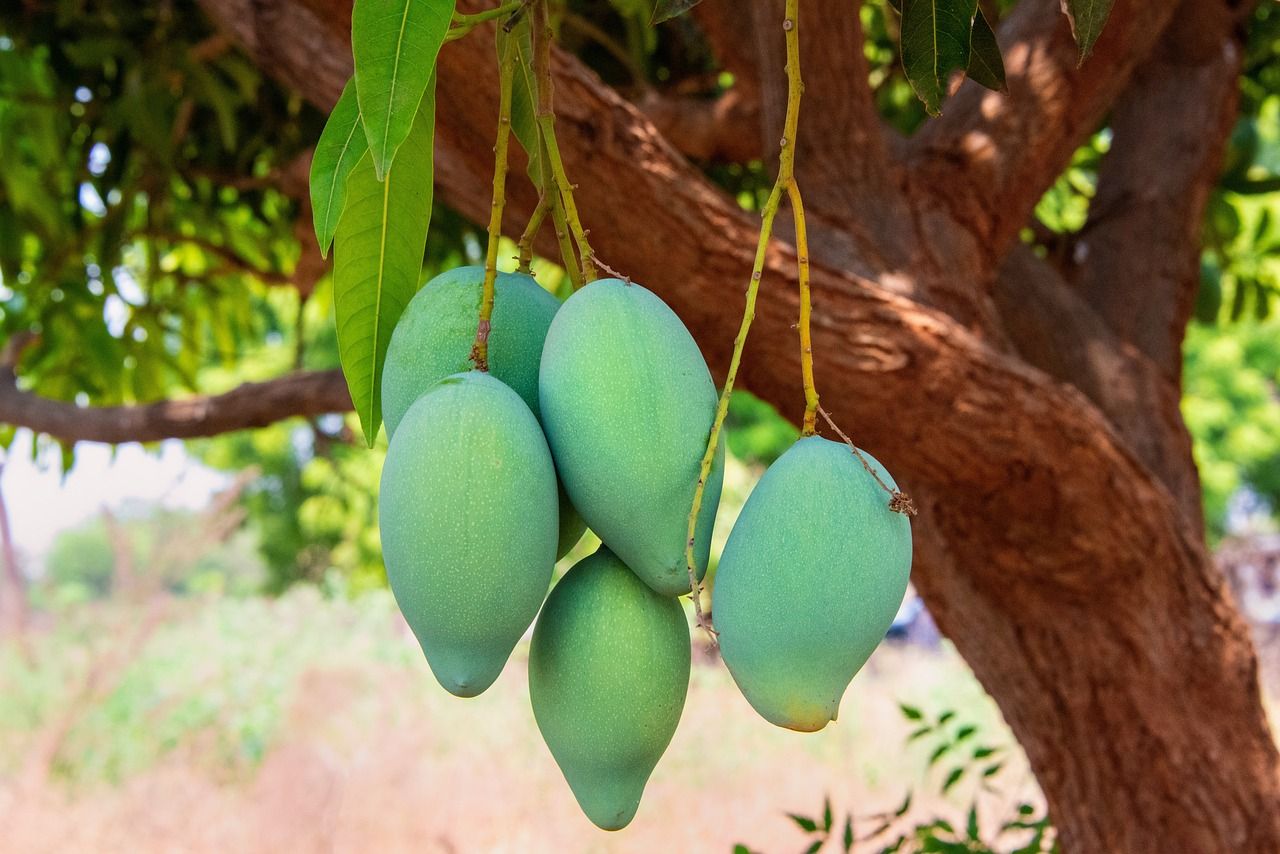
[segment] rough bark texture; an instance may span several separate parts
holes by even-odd
[[[1010,78],[1007,97],[966,86],[914,139],[890,145],[866,108],[865,73],[839,46],[859,38],[854,4],[826,4],[837,25],[804,29],[812,103],[804,125],[813,156],[803,175],[820,214],[813,255],[817,377],[825,405],[863,445],[886,463],[921,506],[915,579],[934,615],[998,703],[1030,757],[1068,851],[1280,851],[1280,776],[1257,685],[1256,661],[1248,635],[1204,546],[1186,433],[1177,414],[1178,345],[1187,316],[1197,226],[1229,123],[1238,52],[1225,0],[1119,1],[1090,61],[1080,66],[1057,0],[1023,0],[999,29]],[[600,257],[661,293],[689,325],[717,373],[727,365],[758,224],[692,167],[643,115],[570,57],[556,56],[558,128],[584,219]],[[267,70],[323,108],[332,105],[349,73],[349,0],[200,0],[209,15]],[[496,96],[491,39],[482,33],[445,47],[439,67],[438,185],[443,199],[479,222],[487,215]],[[1083,245],[1067,270],[1056,269],[1017,244],[1017,233],[1076,147],[1113,111],[1116,141]],[[800,411],[794,249],[780,239],[770,247],[762,299],[744,364],[742,382],[793,417]],[[768,128],[768,29],[751,30],[763,50],[729,57],[759,89]],[[535,199],[528,186],[512,181],[506,229],[517,234]],[[822,86],[823,64],[846,62],[848,104]],[[98,416],[44,412],[45,422],[22,421],[56,434]],[[706,0],[698,16],[738,32],[750,22],[724,20],[730,0]],[[120,437],[133,413],[118,413],[91,438]],[[17,389],[0,387],[0,417],[12,417]],[[180,426],[153,412],[172,436]]]

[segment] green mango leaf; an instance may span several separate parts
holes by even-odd
[[[994,31],[979,8],[973,23],[970,42],[970,55],[966,73],[969,78],[988,89],[1000,92],[1007,91],[1006,75],[1001,53]]]
[[[455,0],[356,0],[352,15],[352,44],[359,109],[376,175],[380,181],[384,178],[399,148],[409,134],[455,10]]]
[[[702,0],[656,0],[651,18],[651,24],[657,24],[680,15],[697,5]]]
[[[512,90],[511,121],[512,132],[528,157],[528,175],[540,187],[542,183],[541,147],[536,115],[537,89],[533,66],[533,51],[530,24],[527,15],[522,17],[508,37],[513,40],[513,46],[516,51],[516,62]],[[499,41],[503,37],[500,32]]]
[[[368,142],[361,126],[354,81],[348,81],[324,128],[314,152],[310,175],[310,189],[314,227],[322,255],[326,257],[345,204],[348,178],[358,162],[363,158],[368,150]]]
[[[385,180],[378,181],[369,151],[353,169],[347,184],[347,204],[338,221],[335,238],[334,298],[340,362],[368,444],[373,446],[381,421],[381,380],[386,353],[394,327],[419,285],[432,204],[435,97],[433,77],[419,107],[414,124]]]
[[[938,115],[945,95],[949,74],[969,67],[970,41],[977,0],[902,0],[901,52],[904,70],[911,86],[930,115]]]
[[[1108,18],[1113,4],[1113,0],[1061,0],[1063,10],[1070,22],[1073,35],[1079,48],[1081,63],[1088,57]]]

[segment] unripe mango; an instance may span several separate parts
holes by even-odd
[[[543,425],[565,489],[591,529],[648,585],[661,594],[675,596],[690,590],[685,555],[688,516],[718,398],[704,359],[684,324],[660,298],[640,285],[605,278],[585,286],[566,301],[552,322],[543,352],[539,386]],[[700,577],[705,570],[723,473],[723,438],[705,489],[695,537],[695,562]]]
[[[428,390],[409,408],[388,447],[380,488],[380,526],[383,554],[392,590],[439,683],[460,698],[478,695],[496,679],[514,646],[534,619],[551,581],[558,533],[556,478],[550,453],[536,419],[517,393],[489,374],[473,372],[449,376]]]
[[[800,440],[770,466],[747,500],[730,535],[718,565],[713,596],[713,613],[723,660],[749,703],[772,724],[799,731],[817,731],[835,718],[845,688],[885,635],[902,601],[908,582],[912,551],[909,519],[889,509],[889,497],[846,445],[811,436]],[[888,487],[896,489],[893,479],[871,455],[861,452]]]
[[[672,739],[686,699],[691,663],[689,626],[677,600],[655,594],[603,545],[597,552],[577,563],[552,590],[535,629],[530,650],[529,683],[531,703],[538,727],[585,814],[596,825],[609,831],[623,828],[633,819],[649,776]]]
[[[393,436],[404,414],[423,392],[447,375],[471,370],[470,356],[476,333],[479,309],[483,293],[484,267],[473,265],[452,269],[429,280],[413,297],[396,326],[389,345],[383,373],[383,413],[389,437]],[[526,274],[499,272],[496,279],[488,359],[491,374],[517,392],[535,415],[539,416],[538,385],[539,366],[546,333],[561,303]],[[566,554],[581,538],[586,525],[563,493],[560,508],[560,539],[556,556]]]

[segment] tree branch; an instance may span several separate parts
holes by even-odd
[[[997,699],[1044,785],[1067,850],[1273,850],[1280,833],[1278,757],[1262,709],[1252,648],[1197,531],[1189,525],[1170,494],[1088,397],[1001,349],[950,312],[908,297],[922,272],[864,257],[844,271],[813,263],[814,340],[817,380],[834,416],[918,498],[928,552],[920,585],[975,672]],[[645,118],[571,58],[555,60],[559,142],[579,187],[577,198],[599,254],[662,295],[693,331],[714,370],[723,371],[738,321],[757,223],[678,155]],[[934,163],[947,166],[923,196],[941,197],[952,178],[984,200],[977,230],[1000,242],[1027,220],[1032,201],[1096,121],[1167,19],[1164,3],[1121,0],[1092,61],[1080,72],[1055,1],[1025,0],[1014,17],[1035,22],[1053,12],[1051,36],[1015,39],[1012,102],[1024,111],[966,96],[977,111],[966,129],[947,124],[929,134]],[[324,106],[331,104],[349,74],[348,3],[337,0],[200,0],[212,15],[271,64],[264,66]],[[440,61],[437,175],[442,198],[478,222],[486,217],[494,107],[492,42],[479,34],[446,46]],[[769,246],[761,301],[741,381],[794,417],[800,410],[795,252],[783,242]],[[936,245],[982,244],[952,218],[939,216],[918,230]],[[517,234],[537,200],[530,188],[517,186],[509,197],[508,234]],[[942,140],[949,134],[973,176],[956,169]],[[267,30],[254,11],[273,6],[270,50],[260,45]],[[871,206],[851,215],[865,221],[881,214]],[[1194,726],[1211,708],[1216,726]]]
[[[747,97],[744,90],[735,86],[719,97],[713,98],[667,95],[654,90],[647,91],[636,104],[662,134],[686,156],[696,161],[746,163],[762,156],[759,102]]]
[[[1075,292],[1053,265],[1036,257],[1028,247],[1015,245],[998,272],[992,292],[1008,337],[1021,357],[1035,367],[1083,392],[1107,417],[1143,465],[1156,475],[1174,497],[1193,530],[1202,529],[1202,498],[1189,435],[1180,417],[1180,390],[1151,359],[1122,338]]]
[[[52,400],[19,389],[11,367],[0,367],[0,423],[21,426],[68,442],[93,441],[110,443],[159,441],[164,439],[205,437],[242,429],[263,427],[292,416],[313,416],[352,409],[344,378],[339,370],[291,374],[265,382],[245,383],[224,394],[187,398],[140,405],[109,407],[81,407],[71,403]]]
[[[1099,169],[1098,191],[1090,206],[1090,217],[1076,240],[1066,273],[1079,291],[1120,338],[1144,352],[1175,387],[1181,374],[1181,346],[1199,284],[1201,231],[1205,207],[1222,166],[1225,147],[1236,118],[1243,44],[1233,24],[1234,10],[1225,0],[1183,0],[1159,47],[1118,101],[1111,118],[1113,142]],[[1142,287],[1119,287],[1127,282],[1142,282]]]
[[[1080,66],[1076,47],[1058,0],[1023,0],[1000,26],[999,39],[1005,59],[1009,91],[1006,95],[987,91],[970,82],[945,106],[945,115],[928,123],[909,144],[913,185],[955,188],[940,200],[950,208],[952,219],[975,232],[993,267],[1029,219],[1036,203],[1069,162],[1071,155],[1098,126],[1138,64],[1144,60],[1174,14],[1176,3],[1141,0],[1117,0],[1091,57]]]

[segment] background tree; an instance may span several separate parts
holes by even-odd
[[[899,70],[895,14],[880,1],[804,0],[806,96],[797,166],[811,209],[817,369],[829,410],[900,479],[919,505],[915,580],[936,618],[998,703],[1029,755],[1068,850],[1272,850],[1280,847],[1280,768],[1259,697],[1254,650],[1206,547],[1200,484],[1180,406],[1183,337],[1193,313],[1266,316],[1276,284],[1270,223],[1240,198],[1275,188],[1276,9],[1228,0],[1116,1],[1091,58],[1082,64],[1056,0],[984,4],[1005,59],[1007,93],[962,85],[935,119],[926,117]],[[307,149],[350,74],[350,0],[199,0],[214,30],[187,3],[27,2],[6,13],[0,124],[5,347],[0,418],[68,443],[203,436],[349,408],[324,322],[308,324],[305,303],[326,284],[302,197]],[[724,371],[753,249],[765,152],[775,149],[784,98],[779,3],[711,0],[655,32],[638,26],[631,4],[569,3],[554,64],[560,137],[594,247],[606,262],[655,288],[688,323],[715,370]],[[492,42],[482,29],[441,52],[436,155],[437,195],[460,217],[437,211],[427,258],[475,256],[474,223],[487,219],[496,92]],[[793,419],[799,412],[794,250],[783,231],[769,250],[763,298],[740,380]],[[1263,439],[1225,440],[1210,438],[1226,460],[1243,445],[1257,460],[1240,475],[1265,496],[1273,479]],[[532,189],[513,181],[504,228],[517,235],[536,202]],[[343,431],[317,423],[303,442],[317,448]],[[280,359],[282,338],[301,343]]]

